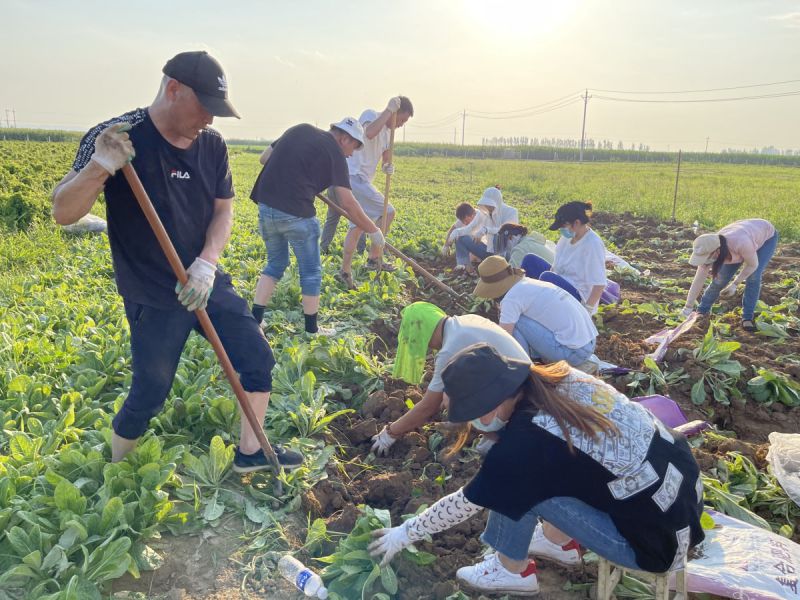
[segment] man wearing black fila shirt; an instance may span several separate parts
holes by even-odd
[[[113,421],[112,462],[122,460],[146,430],[150,419],[161,410],[171,387],[184,344],[193,329],[202,334],[193,311],[205,307],[238,374],[257,419],[263,422],[272,385],[271,372],[275,362],[269,345],[244,300],[235,293],[229,276],[215,266],[229,239],[232,224],[234,192],[226,145],[220,134],[209,127],[215,117],[240,117],[228,99],[226,78],[220,64],[205,52],[183,52],[170,59],[163,68],[164,76],[156,98],[148,108],[137,109],[95,126],[83,137],[72,169],[53,191],[53,215],[58,224],[71,224],[89,212],[101,191],[105,194],[109,239],[118,291],[122,297],[130,327],[133,376],[129,395]],[[120,169],[131,160],[190,278],[185,286],[176,285],[175,276]],[[269,467],[252,429],[244,418],[233,467],[236,472],[252,472]],[[302,465],[302,455],[275,445],[276,456],[286,469]]]

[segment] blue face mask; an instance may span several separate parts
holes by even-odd
[[[484,424],[478,419],[474,419],[469,422],[473,427],[479,431],[486,433],[494,432],[498,431],[502,429],[507,425],[508,421],[505,421],[499,418],[495,415],[492,420],[488,425]]]
[[[562,236],[567,239],[572,239],[575,235],[575,233],[569,229],[565,227],[563,227],[559,229],[559,231]]]

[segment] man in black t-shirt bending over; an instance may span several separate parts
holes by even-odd
[[[258,421],[263,421],[272,385],[271,372],[275,362],[269,344],[248,309],[246,302],[235,293],[229,276],[215,266],[229,239],[232,224],[234,192],[226,145],[220,134],[209,127],[215,117],[239,117],[227,97],[227,81],[219,63],[205,52],[183,52],[167,61],[158,95],[149,107],[137,109],[93,127],[82,139],[73,167],[53,191],[53,215],[58,224],[71,224],[89,212],[101,191],[105,194],[109,238],[116,281],[130,327],[133,377],[130,392],[113,422],[112,461],[117,462],[134,448],[139,437],[146,431],[150,418],[160,411],[171,388],[181,353],[191,330],[199,330],[194,310],[205,307],[238,374]],[[131,160],[189,276],[186,286],[180,286],[120,169]],[[239,473],[267,469],[269,465],[247,420],[242,418],[240,441],[232,468]],[[302,464],[302,455],[275,445],[276,454],[283,467],[294,468]]]
[[[319,244],[320,230],[314,205],[315,195],[330,187],[334,190],[340,205],[378,247],[385,245],[382,232],[364,212],[351,191],[346,158],[363,145],[363,128],[357,119],[349,117],[331,125],[330,131],[324,131],[305,123],[291,127],[265,150],[260,159],[264,166],[253,188],[251,199],[259,204],[259,229],[266,245],[267,263],[256,287],[253,311],[254,316],[260,324],[266,307],[289,262],[289,245],[294,252],[298,263],[306,333],[332,335],[334,330],[317,326],[321,278],[321,268]]]

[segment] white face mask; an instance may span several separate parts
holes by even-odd
[[[495,415],[492,420],[488,425],[484,424],[478,419],[474,419],[469,422],[473,427],[479,431],[486,433],[494,432],[498,431],[502,429],[507,425],[508,421],[503,420]]]

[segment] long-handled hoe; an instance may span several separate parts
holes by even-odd
[[[271,464],[275,477],[274,491],[278,498],[284,493],[280,478],[282,469],[272,448],[263,430],[262,424],[257,421],[245,392],[216,331],[205,309],[201,308],[194,311],[206,337],[212,346],[245,416],[256,435],[260,445]],[[133,166],[129,164],[122,168],[123,173],[135,196],[179,282],[184,285],[189,281],[186,272],[168,235],[145,190]]]
[[[453,296],[456,300],[459,306],[464,310],[469,310],[461,302],[469,302],[464,296],[445,284],[424,268],[415,261],[394,247],[387,241],[384,248],[405,262],[424,277],[441,290]],[[349,220],[351,220],[346,210],[331,201],[326,197],[317,193],[317,198],[321,200],[330,207]]]

